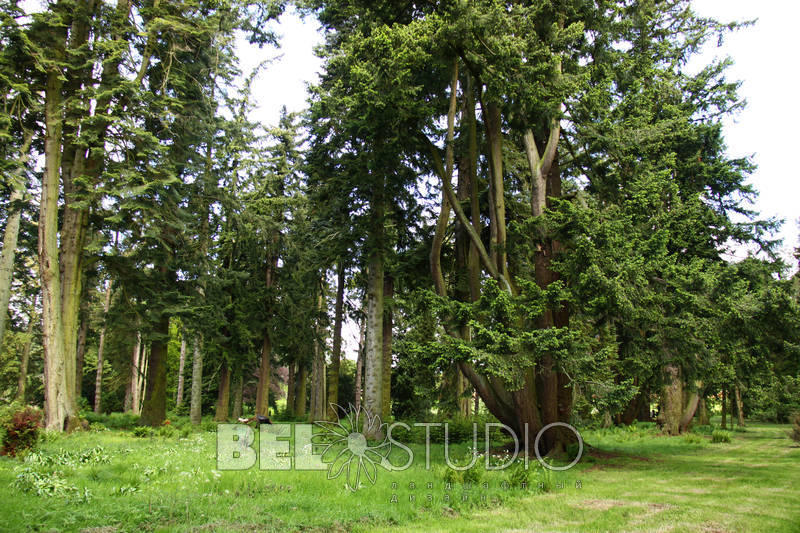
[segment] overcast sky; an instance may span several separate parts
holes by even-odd
[[[759,19],[755,26],[728,36],[721,49],[711,44],[700,61],[718,56],[730,56],[736,63],[729,69],[729,78],[743,80],[740,95],[748,101],[747,108],[725,122],[729,155],[734,157],[753,156],[758,169],[750,180],[760,193],[755,207],[765,217],[776,217],[786,221],[779,236],[784,240],[782,256],[793,265],[792,251],[798,244],[800,209],[800,174],[797,161],[800,151],[797,129],[800,124],[800,109],[794,101],[800,85],[800,71],[797,64],[798,40],[797,22],[800,18],[800,2],[781,0],[694,0],[695,8],[702,15],[714,17],[722,21]],[[254,92],[259,106],[256,117],[266,124],[276,124],[281,107],[285,104],[290,111],[302,111],[306,104],[306,83],[316,81],[321,62],[313,53],[313,47],[322,40],[314,19],[301,20],[290,12],[281,19],[278,31],[281,36],[281,50],[259,50],[244,43],[241,47],[242,68],[246,72],[264,59],[281,56],[260,76]],[[346,332],[347,351],[350,359],[357,344],[357,331],[351,323]]]

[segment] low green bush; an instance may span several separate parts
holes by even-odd
[[[721,430],[715,430],[712,434],[712,443],[731,443],[731,433],[727,431]]]

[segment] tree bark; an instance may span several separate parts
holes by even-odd
[[[124,401],[124,411],[138,414],[138,394],[139,372],[139,366],[141,342],[141,333],[137,331],[136,341],[133,348],[130,367],[128,384],[126,389],[126,393]]]
[[[180,407],[183,403],[184,385],[184,376],[187,345],[185,335],[182,334],[179,363],[177,390],[176,399],[176,407]]]
[[[88,303],[89,299],[86,293],[81,303],[81,323],[78,335],[76,354],[76,398],[80,398],[82,394],[82,387],[84,363],[89,321],[88,316]]]
[[[293,362],[288,365],[287,393],[286,408],[285,407],[286,413],[290,416],[294,416],[295,408],[296,387],[295,382],[296,384],[297,363]]]
[[[161,425],[166,418],[167,351],[169,336],[169,325],[170,319],[168,315],[162,313],[150,346],[150,354],[147,360],[147,376],[145,392],[140,421],[141,424],[155,427]]]
[[[393,316],[392,301],[394,290],[394,279],[390,276],[385,276],[383,289],[384,297],[384,306],[382,343],[383,363],[382,368],[383,372],[382,389],[382,411],[381,415],[384,420],[388,419],[391,413],[392,342],[393,324]]]
[[[218,422],[224,422],[228,420],[229,416],[230,388],[231,375],[229,365],[227,361],[223,361],[220,372],[218,395],[215,412],[214,420]]]
[[[743,404],[741,396],[741,387],[737,384],[734,389],[735,395],[735,399],[737,410],[737,425],[740,427],[744,427],[745,425],[743,410]]]
[[[726,390],[723,386],[722,391],[721,414],[721,429],[727,429],[727,401]]]
[[[235,420],[242,416],[243,404],[244,372],[239,368],[235,381],[234,388],[234,395],[233,410],[231,416]]]
[[[342,342],[342,329],[343,321],[345,272],[344,261],[340,258],[337,268],[337,288],[334,313],[333,344],[332,348],[331,361],[329,367],[327,385],[327,415],[329,420],[336,420],[339,414],[335,406],[339,404],[338,397],[339,386],[340,365]]]
[[[35,323],[35,308],[31,307],[27,329],[27,336],[21,357],[17,391],[15,401],[23,403],[25,402],[25,397],[30,354],[33,338],[33,331]]]
[[[311,396],[311,402],[310,417],[311,421],[318,421],[326,419],[326,415],[325,400],[326,396],[325,387],[325,356],[323,348],[323,340],[321,337],[322,332],[318,321],[315,330],[312,365]],[[317,306],[320,313],[324,312],[325,301],[320,287],[318,298]]]
[[[699,424],[704,426],[709,425],[709,417],[705,395],[700,399],[698,408]]]
[[[357,354],[356,369],[354,393],[354,405],[356,412],[359,412],[361,407],[363,392],[362,387],[363,377],[364,355],[366,347],[366,316],[361,320],[358,352]]]
[[[268,331],[265,329],[263,336],[260,362],[259,369],[255,412],[259,415],[269,416],[269,396],[272,372],[271,369],[271,340]]]
[[[665,383],[662,390],[661,407],[661,414],[664,432],[669,435],[679,435],[681,431],[680,429],[682,413],[683,393],[679,367],[671,364],[664,367]]]
[[[2,253],[0,255],[0,347],[2,347],[6,326],[11,290],[11,286],[22,211],[20,203],[23,199],[26,188],[26,180],[22,179],[25,167],[29,158],[29,153],[32,137],[32,131],[26,131],[24,140],[20,149],[19,166],[9,178],[12,190],[9,200],[9,210],[7,214]]]
[[[193,356],[192,379],[190,405],[190,420],[193,425],[200,425],[202,417],[202,390],[203,368],[202,338],[198,333],[195,337],[193,345]]]
[[[107,317],[110,305],[112,293],[112,284],[109,280],[106,290],[103,318],[103,324],[100,335],[98,349],[98,355],[95,385],[94,408],[95,413],[101,413],[102,387],[103,370],[104,360],[104,353],[106,329],[105,321]]]
[[[383,377],[383,325],[384,303],[383,287],[384,283],[384,219],[385,211],[383,178],[377,186],[371,204],[372,220],[370,231],[370,249],[368,263],[367,309],[367,331],[365,357],[364,409],[372,416],[380,416],[383,411],[383,395],[382,391]],[[373,424],[365,431],[365,436],[379,441],[383,436],[380,424]]]
[[[306,417],[307,392],[308,370],[304,364],[298,364],[298,368],[295,380],[295,388],[294,409],[293,413],[295,418],[302,419]]]

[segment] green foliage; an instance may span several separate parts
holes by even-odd
[[[800,443],[800,413],[795,413],[792,419],[792,426],[793,424],[792,430],[789,434],[790,438],[792,438],[795,442]]]
[[[57,472],[45,473],[34,470],[29,467],[25,467],[19,471],[14,480],[13,485],[15,489],[40,496],[45,497],[57,497],[73,503],[87,503],[93,498],[91,493],[86,487],[82,490],[78,487],[69,483]]]
[[[150,427],[146,426],[138,426],[133,428],[132,433],[133,436],[139,438],[146,438],[154,436],[154,429]]]
[[[39,438],[42,426],[43,415],[41,410],[30,406],[14,412],[4,426],[5,432],[2,443],[2,450],[0,450],[0,455],[6,455],[14,457],[24,453],[31,449],[36,445]]]
[[[712,443],[731,443],[731,433],[727,431],[721,430],[714,430],[711,435],[711,439]]]

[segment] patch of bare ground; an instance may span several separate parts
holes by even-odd
[[[616,500],[609,500],[591,499],[589,500],[585,500],[576,504],[575,506],[588,509],[608,510],[614,507],[619,507],[629,505],[637,505],[632,503]]]

